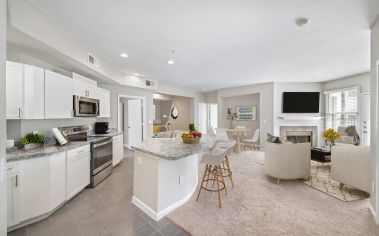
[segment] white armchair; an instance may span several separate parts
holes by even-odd
[[[361,146],[345,145],[341,146],[337,145],[337,146],[332,147],[331,162],[331,177],[332,179],[341,183],[341,189],[345,184],[350,186],[364,191],[370,194],[371,186],[371,169],[370,146]]]
[[[307,177],[309,178],[311,174],[311,143],[284,144],[266,143],[265,152],[265,163],[266,173],[271,177],[276,178],[278,183],[280,179],[297,179]]]

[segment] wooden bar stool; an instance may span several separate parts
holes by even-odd
[[[227,190],[225,186],[225,182],[224,179],[222,172],[221,166],[224,160],[226,153],[227,149],[220,149],[214,148],[211,152],[203,155],[202,159],[202,163],[206,163],[206,167],[203,176],[199,190],[197,198],[197,202],[199,200],[200,194],[202,189],[213,192],[217,192],[218,193],[218,197],[219,207],[220,209],[222,207],[221,202],[221,192],[223,189],[227,195]],[[211,180],[217,184],[217,189],[213,188],[208,188],[208,182]]]
[[[228,156],[232,153],[233,153],[233,149],[236,144],[236,142],[234,139],[233,141],[227,142],[219,142],[215,143],[215,148],[224,149],[226,149],[226,154],[222,164],[222,168],[221,168],[223,173],[223,177],[228,178],[229,178],[230,182],[231,182],[232,188],[234,188],[234,184],[233,180],[231,167]]]

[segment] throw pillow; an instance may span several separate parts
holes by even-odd
[[[269,133],[267,133],[267,141],[272,143],[276,143],[278,144],[283,143],[280,137],[275,136]]]

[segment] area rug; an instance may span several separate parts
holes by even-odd
[[[306,180],[304,182],[305,184],[310,186],[325,193],[338,199],[344,201],[352,201],[367,198],[369,197],[369,194],[359,190],[351,188],[348,186],[346,186],[342,189],[339,188],[340,184],[339,182],[335,181],[330,178],[330,172],[331,168],[330,164],[324,164],[324,166],[317,162],[311,161],[311,175],[312,177],[310,181]]]
[[[302,181],[295,180],[291,181],[282,180],[278,185],[275,179],[269,178],[265,173],[264,166],[258,163],[264,153],[252,152],[244,152],[229,158],[233,172],[235,186],[233,190],[230,184],[226,179],[228,194],[222,193],[222,209],[218,208],[217,193],[202,191],[199,201],[196,201],[197,190],[190,200],[167,216],[170,220],[195,236],[212,235],[273,235],[324,235],[379,235],[379,226],[376,225],[368,208],[369,204],[369,199],[347,202],[339,200],[322,192],[304,185]],[[203,174],[204,167],[202,164],[198,175]]]

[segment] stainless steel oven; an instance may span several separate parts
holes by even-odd
[[[112,164],[113,152],[112,140],[110,137],[97,142],[91,142],[91,180],[90,187],[94,187],[107,177],[112,174],[113,168]]]
[[[73,100],[74,116],[77,117],[95,117],[99,116],[100,102],[98,99],[96,99],[74,95]]]

